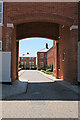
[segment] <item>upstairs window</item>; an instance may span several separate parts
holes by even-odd
[[[23,60],[23,57],[20,59]]]
[[[31,57],[29,57],[29,60],[31,60]]]
[[[4,2],[0,1],[0,25],[4,24],[3,23],[3,3]]]
[[[26,61],[26,56],[25,59]]]
[[[40,53],[40,58],[44,58],[44,53]]]

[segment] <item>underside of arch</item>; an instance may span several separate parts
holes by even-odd
[[[16,26],[16,38],[17,40],[30,37],[43,37],[57,40],[59,36],[59,25],[55,23],[45,22],[31,22],[27,23],[19,24]]]

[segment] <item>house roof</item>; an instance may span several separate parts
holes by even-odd
[[[46,52],[50,49],[45,48],[39,51],[37,52]]]
[[[29,53],[25,54],[24,54],[21,56],[19,57],[35,57],[35,56]]]

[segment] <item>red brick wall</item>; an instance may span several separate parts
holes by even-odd
[[[45,52],[37,52],[37,69],[40,70],[41,69],[40,64],[40,62],[43,62],[44,63],[44,67],[43,68],[45,67],[47,60],[47,53]],[[40,58],[40,53],[43,53],[44,54],[44,58]]]
[[[70,28],[67,26],[62,27],[62,24],[60,27],[60,35],[59,44],[59,48],[60,60],[61,68],[59,72],[59,76],[63,74],[63,79],[68,81],[72,83],[76,83],[77,81],[77,49],[78,37],[77,33],[78,34],[77,30],[74,30],[70,31]],[[65,53],[65,59],[63,62],[63,53]]]
[[[0,41],[2,41],[2,27],[0,27]]]
[[[74,2],[68,3],[58,2],[40,3],[19,3],[21,2],[17,3],[18,2],[13,3],[5,2],[4,5],[4,24],[2,28],[2,37],[3,51],[11,51],[11,70],[12,70],[11,74],[12,80],[15,80],[16,78],[16,38],[21,36],[21,40],[24,36],[26,37],[32,37],[31,35],[33,34],[33,36],[37,37],[42,35],[44,37],[48,37],[52,39],[58,40],[59,35],[60,36],[59,43],[59,48],[57,51],[57,46],[55,46],[55,53],[57,66],[56,64],[56,70],[53,71],[53,73],[56,77],[63,76],[63,80],[64,79],[71,82],[75,82],[77,78],[77,39],[77,31],[75,30],[70,31],[70,26],[74,24],[74,25],[77,24],[78,18],[78,3],[72,3]],[[45,31],[45,29],[43,30],[41,26],[40,22],[47,23],[47,28]],[[57,31],[55,27],[54,32],[53,34],[52,30],[54,30],[50,27],[55,23],[57,23]],[[7,23],[12,23],[14,24],[14,28],[7,28]],[[60,60],[61,66],[60,72],[58,69],[57,69],[59,65],[59,59],[58,54],[60,54],[61,62]],[[38,23],[37,29],[38,32],[37,33],[33,32],[32,31],[33,31],[35,27],[35,24],[33,23]],[[28,29],[27,31],[27,27],[23,27],[23,25],[24,23],[28,25],[28,23],[30,24]],[[62,61],[62,57],[64,52],[65,52],[65,61]],[[21,24],[20,30],[22,30],[21,33],[19,30],[19,33],[17,27],[18,25],[20,26]],[[59,28],[59,24],[60,26],[60,31]],[[62,25],[64,25],[63,29],[62,26]],[[25,35],[28,33],[28,35],[26,36]],[[53,36],[56,34],[56,37]],[[23,34],[21,34],[22,32],[23,31]],[[40,28],[42,29],[38,30]],[[44,26],[46,26],[45,24]],[[49,30],[47,29],[49,28]],[[32,30],[31,32],[31,28]],[[34,24],[31,24],[32,23]],[[48,33],[47,31],[48,30]],[[53,61],[54,63],[54,60]]]
[[[46,21],[44,20],[50,21],[48,22],[54,21],[54,23],[64,24],[68,23],[66,24],[73,24],[70,22],[74,22],[74,25],[77,21],[77,12],[78,6],[77,4],[79,3],[73,2],[43,2],[45,3],[41,2],[6,2],[8,3],[4,2],[4,6],[6,7],[5,12],[7,12],[7,18],[6,18],[8,23],[17,23],[19,24],[28,22],[37,20],[40,21],[38,20],[43,21],[43,20]],[[22,17],[23,16],[25,17]]]
[[[31,62],[31,66],[32,64],[32,62],[34,62],[34,68],[36,68],[36,58],[35,56],[33,61],[32,58],[31,57],[31,61],[28,56],[27,58],[26,56],[26,61],[23,56],[23,61],[20,56],[20,65],[22,61],[23,62],[26,62],[28,66],[29,69],[29,62]]]
[[[54,75],[57,79],[57,50],[56,41],[54,39],[53,44],[53,51],[54,49],[53,54],[53,77]]]
[[[47,65],[53,64],[53,46],[52,48],[48,50],[47,55]]]

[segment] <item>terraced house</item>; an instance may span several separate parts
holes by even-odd
[[[20,64],[21,68],[30,69],[36,69],[36,57],[35,57],[28,52],[26,53],[28,54],[22,54],[24,55],[20,57]]]

